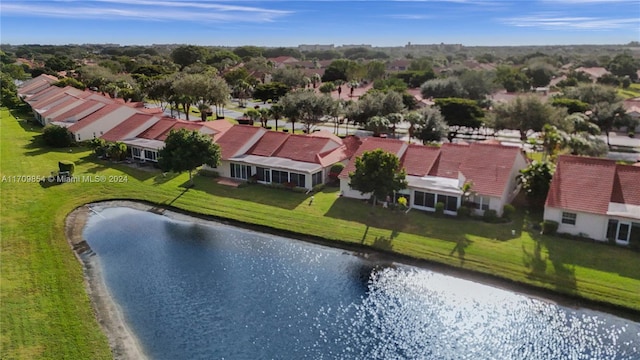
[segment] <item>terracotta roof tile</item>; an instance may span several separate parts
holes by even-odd
[[[222,154],[222,159],[228,159],[236,155],[243,147],[247,146],[249,141],[256,136],[259,132],[267,132],[263,128],[246,125],[236,125],[231,128],[222,136],[218,139],[217,143],[220,145]]]
[[[153,115],[147,114],[142,114],[138,113],[133,115],[118,125],[101,136],[104,140],[112,142],[125,140],[128,137],[132,135],[132,133],[141,127],[145,124],[151,121],[155,118]],[[134,136],[139,134],[133,134]]]
[[[517,156],[521,151],[518,147],[513,147],[490,143],[472,143],[468,148],[465,160],[461,163],[460,170],[467,180],[473,182],[472,190],[480,194],[490,196],[501,197],[511,177],[511,171]]]
[[[348,174],[355,171],[355,158],[362,155],[364,152],[371,151],[378,149],[381,149],[387,152],[392,153],[399,157],[402,157],[404,149],[406,148],[407,144],[401,140],[372,137],[367,137],[362,140],[360,145],[351,158],[351,160],[339,175],[339,178],[348,178]]]
[[[640,167],[635,166],[616,164],[616,176],[614,181],[611,199],[611,202],[635,205],[640,205]]]
[[[468,153],[469,145],[465,144],[444,143],[440,149],[440,155],[429,172],[429,175],[434,176],[448,178],[457,179],[459,174],[461,164],[466,160]]]
[[[72,108],[67,111],[52,118],[51,121],[63,121],[61,122],[70,121],[78,121],[105,106],[105,105],[99,102],[93,101],[83,101],[77,106]]]
[[[430,170],[438,158],[440,151],[439,147],[417,145],[415,144],[410,144],[402,159],[402,164],[408,175],[419,176],[424,176],[429,173]]]
[[[202,123],[196,122],[191,122],[173,119],[171,118],[163,118],[157,122],[149,128],[137,136],[140,138],[163,141],[165,141],[171,130],[187,129],[188,130],[199,130],[203,127]]]
[[[274,156],[285,158],[293,160],[320,164],[320,158],[321,154],[338,148],[341,144],[336,144],[330,139],[319,137],[313,137],[305,135],[290,135],[279,149]]]
[[[588,157],[566,156],[559,156],[555,173],[551,183],[545,206],[570,210],[601,214],[606,214],[612,194],[616,169],[615,161]]]
[[[258,141],[247,153],[248,154],[260,156],[264,156],[268,157],[273,155],[287,140],[291,135],[283,132],[267,131]]]
[[[68,128],[71,132],[76,131],[108,115],[113,112],[117,111],[121,106],[117,104],[110,104],[105,106],[93,113],[85,117]]]

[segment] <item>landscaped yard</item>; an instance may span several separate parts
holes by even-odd
[[[111,358],[107,342],[95,320],[83,283],[82,268],[65,240],[64,217],[75,208],[89,202],[107,199],[138,199],[181,209],[338,241],[369,245],[407,255],[503,277],[511,280],[634,309],[640,311],[640,253],[598,244],[541,236],[529,230],[527,217],[522,211],[514,222],[498,225],[436,217],[417,211],[404,212],[372,207],[361,201],[337,197],[338,190],[328,189],[314,195],[313,204],[309,205],[310,195],[268,188],[257,185],[235,188],[220,185],[210,178],[195,176],[195,188],[187,190],[182,186],[188,181],[188,175],[162,174],[98,160],[86,148],[48,149],[39,141],[40,128],[23,120],[18,121],[4,108],[0,115],[0,140],[1,256],[0,271],[1,329],[0,358],[101,359]],[[59,160],[75,161],[77,176],[106,176],[106,181],[68,183],[45,187],[17,176],[46,176],[56,169]],[[109,175],[125,175],[127,182],[109,182]]]

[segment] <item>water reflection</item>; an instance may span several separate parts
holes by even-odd
[[[372,262],[344,251],[215,224],[208,225],[175,221],[153,214],[122,208],[110,208],[101,210],[102,217],[91,217],[84,236],[100,260],[106,282],[129,322],[150,355],[157,359],[265,358],[294,359],[639,359],[640,324],[598,312],[565,308],[499,289],[404,265]]]

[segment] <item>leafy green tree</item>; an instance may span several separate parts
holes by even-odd
[[[375,60],[369,62],[365,65],[366,69],[366,78],[371,81],[375,81],[379,79],[383,78],[386,72],[386,66],[384,62]]]
[[[510,66],[503,65],[497,67],[496,72],[496,77],[495,81],[499,84],[508,92],[512,92],[525,91],[529,90],[531,83],[529,77],[518,69]]]
[[[470,129],[479,129],[482,125],[482,120],[484,116],[484,111],[479,107],[477,102],[473,100],[458,98],[445,98],[441,99],[436,99],[435,104],[439,109],[446,122],[449,127],[449,132],[447,136],[448,140],[452,142],[459,132],[465,128]]]
[[[43,131],[42,138],[46,145],[57,148],[68,147],[73,143],[73,136],[66,127],[55,125],[46,125]]]
[[[390,123],[388,118],[383,116],[377,116],[377,115],[368,119],[365,126],[365,129],[373,132],[373,136],[377,137],[381,135],[382,133],[386,133],[390,127]]]
[[[466,70],[459,77],[460,83],[467,93],[466,97],[475,100],[482,100],[486,98],[486,96],[493,92],[495,88],[494,77],[488,71],[478,71]]]
[[[430,80],[421,85],[420,90],[423,98],[465,98],[468,94],[457,77],[450,77],[448,78]]]
[[[568,114],[579,113],[583,113],[590,109],[590,105],[587,103],[576,99],[562,98],[555,98],[551,101],[551,105],[555,107],[566,107]]]
[[[83,90],[86,88],[84,84],[74,78],[68,77],[66,77],[53,84],[54,86],[61,87],[71,86],[78,89]]]
[[[520,170],[520,173],[517,178],[518,183],[521,185],[531,206],[538,208],[543,207],[549,190],[552,177],[555,168],[553,164],[549,162],[545,162],[533,161],[527,168]]]
[[[595,123],[606,136],[607,142],[607,146],[611,148],[609,134],[612,130],[614,126],[623,126],[628,122],[627,118],[629,117],[626,113],[622,102],[608,103],[610,102],[602,102],[595,104],[589,117],[591,122]]]
[[[361,194],[371,193],[373,196],[373,204],[375,207],[378,197],[383,199],[395,191],[401,190],[407,188],[406,175],[405,170],[401,168],[399,159],[396,155],[386,152],[381,149],[365,152],[360,156],[355,158],[355,172],[349,173],[350,183],[350,187],[361,192]]]
[[[285,84],[277,82],[271,82],[267,84],[259,84],[254,88],[253,95],[254,99],[259,99],[265,102],[269,100],[277,101],[289,91],[289,87]]]
[[[250,119],[251,121],[255,123],[256,122],[261,118],[261,114],[259,110],[252,107],[251,107],[246,110],[245,109],[244,115],[245,117]]]
[[[362,77],[362,69],[361,65],[356,62],[352,60],[344,59],[337,59],[332,62],[325,70],[325,74],[321,77],[323,82],[339,80],[347,81],[351,81]]]
[[[547,86],[550,82],[555,73],[555,68],[551,64],[541,61],[530,63],[526,69],[525,73],[529,78],[533,87],[543,87]]]
[[[248,60],[250,58],[260,57],[263,56],[264,50],[264,48],[262,48],[255,46],[242,46],[234,49],[233,52],[235,54],[244,60]]]
[[[221,155],[221,151],[219,145],[213,142],[212,138],[195,130],[191,131],[184,129],[177,130],[179,131],[172,130],[167,137],[165,141],[165,147],[159,150],[158,155],[158,161],[160,168],[164,171],[170,171],[180,173],[184,171],[188,171],[190,184],[193,186],[192,171],[198,167],[204,164],[214,167],[218,166]]]
[[[319,87],[319,91],[324,94],[329,94],[333,91],[336,90],[336,87],[334,83],[332,82],[325,82]]]
[[[620,54],[615,56],[608,65],[607,68],[611,73],[617,76],[623,77],[627,76],[634,81],[638,79],[637,71],[640,66],[640,61],[636,59],[630,54],[625,52],[624,54]]]
[[[127,154],[127,147],[125,143],[119,142],[114,142],[106,145],[105,154],[111,159],[116,161],[120,161],[125,159]]]
[[[21,104],[21,102],[17,95],[17,88],[12,78],[8,74],[4,73],[0,73],[0,101],[3,106],[10,108],[14,108]]]
[[[615,103],[621,100],[618,96],[616,89],[613,87],[596,84],[582,84],[577,87],[568,89],[565,91],[564,98],[576,99],[593,106],[599,103]]]
[[[544,125],[548,123],[554,125],[559,124],[566,115],[564,108],[555,108],[548,103],[541,101],[539,97],[531,95],[532,96],[519,97],[510,103],[500,104],[494,108],[494,126],[496,130],[505,129],[518,130],[522,141],[526,140],[528,131],[538,132],[541,131]]]
[[[422,120],[419,123],[416,127],[415,136],[425,144],[432,142],[440,142],[444,137],[448,135],[448,126],[438,108],[431,108],[427,107],[420,110],[419,113]]]
[[[65,55],[57,55],[52,57],[45,62],[45,67],[57,72],[74,69],[75,65],[74,61]]]
[[[401,113],[397,112],[392,112],[394,113],[390,113],[385,116],[389,122],[391,130],[392,130],[392,135],[395,139],[397,125],[401,123],[404,119],[404,117]]]
[[[427,81],[434,79],[436,76],[432,69],[427,70],[410,70],[398,72],[390,75],[389,77],[390,79],[395,78],[401,79],[409,88],[417,88]]]
[[[408,129],[409,141],[409,143],[414,136],[415,132],[418,127],[423,121],[423,116],[419,113],[416,111],[410,111],[404,115],[405,119],[409,124],[410,125]]]
[[[170,55],[172,60],[182,68],[184,68],[198,62],[205,63],[208,51],[204,47],[192,45],[183,45],[173,50]]]
[[[291,89],[299,88],[305,86],[304,79],[305,75],[301,69],[293,68],[283,68],[277,69],[272,73],[272,80],[276,82],[282,83],[286,85]]]
[[[410,64],[408,70],[413,71],[433,71],[433,61],[431,58],[427,57],[423,57],[421,58],[413,59]]]
[[[292,132],[295,130],[294,125],[296,121],[302,121],[305,125],[307,133],[311,132],[313,126],[321,122],[321,118],[330,112],[333,101],[328,95],[321,95],[310,89],[298,89],[287,94],[278,102],[282,105],[284,115],[286,115],[292,123]]]

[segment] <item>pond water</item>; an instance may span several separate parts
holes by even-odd
[[[98,208],[98,215],[91,215],[83,234],[96,254],[106,285],[147,354],[154,359],[522,359],[640,359],[640,324],[608,314],[585,309],[571,309],[501,289],[397,263],[375,263],[346,251],[250,231],[212,222],[205,223],[173,220],[167,217],[127,208]]]

